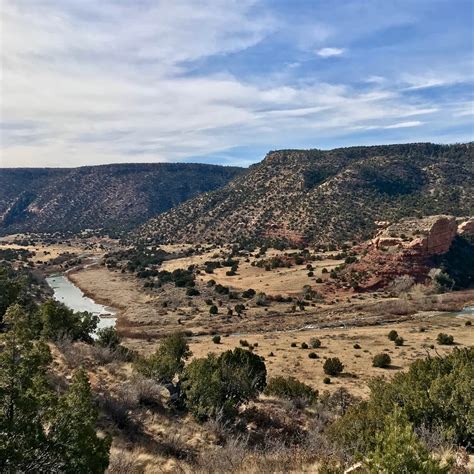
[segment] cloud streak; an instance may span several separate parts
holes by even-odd
[[[203,0],[198,7],[192,0],[127,2],[80,0],[42,0],[37,2],[4,0],[2,4],[3,45],[1,49],[2,83],[1,97],[0,166],[73,166],[98,163],[145,161],[213,160],[213,156],[225,157],[220,162],[242,164],[261,159],[251,151],[278,147],[339,145],[341,139],[359,141],[363,139],[356,131],[381,133],[379,142],[394,140],[391,134],[415,129],[426,130],[426,137],[443,124],[447,115],[462,127],[473,119],[464,105],[466,92],[435,97],[425,94],[434,76],[447,87],[470,83],[469,68],[459,68],[456,77],[433,64],[430,71],[419,71],[417,63],[391,76],[368,65],[356,79],[357,67],[352,61],[358,60],[361,37],[373,32],[356,30],[357,38],[344,37],[351,54],[344,55],[344,61],[323,61],[335,68],[351,67],[351,75],[340,69],[321,69],[314,51],[322,58],[341,55],[345,50],[323,46],[334,39],[344,22],[306,24],[294,39],[294,25],[287,13],[270,8],[266,2],[246,1]],[[423,135],[403,135],[405,141],[418,141]],[[335,18],[354,13],[335,10]],[[236,147],[247,150],[245,155],[231,152]],[[423,122],[406,118],[425,115]]]

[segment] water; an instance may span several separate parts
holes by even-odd
[[[464,309],[460,312],[454,314],[457,316],[462,316],[467,317],[465,316],[472,318],[470,317],[474,318],[474,306],[470,306],[463,308]]]
[[[82,312],[86,311],[91,313],[100,317],[100,321],[98,325],[99,329],[107,327],[115,326],[116,320],[114,311],[107,307],[99,304],[90,298],[84,295],[82,291],[68,279],[63,275],[54,275],[45,279],[54,292],[54,298],[58,301],[65,304],[69,308],[77,312]]]

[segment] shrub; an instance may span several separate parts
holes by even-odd
[[[186,294],[188,296],[196,296],[200,295],[200,293],[197,289],[193,287],[189,287],[188,289],[187,287]]]
[[[335,357],[336,358],[328,358],[325,362],[323,366],[323,370],[327,375],[336,376],[342,372],[344,367],[342,363],[339,358]]]
[[[240,340],[239,342],[242,347],[249,347],[250,345],[248,341],[246,340]]]
[[[242,293],[242,297],[247,299],[252,298],[255,296],[256,292],[254,289],[251,288],[246,290]]]
[[[472,324],[473,323],[469,320],[465,322],[465,326],[471,326]]]
[[[296,342],[292,342],[291,345],[291,347],[297,347],[297,343]]]
[[[391,363],[391,359],[389,355],[386,353],[380,353],[376,355],[375,355],[372,363],[373,367],[381,368],[385,368],[389,367]]]
[[[301,345],[301,348],[304,349],[308,349],[308,344],[305,342],[304,341]]]
[[[174,333],[164,338],[155,353],[148,357],[138,359],[135,363],[135,368],[139,373],[160,383],[170,383],[174,380],[175,375],[181,373],[184,367],[186,359],[191,355],[187,341],[184,335],[180,333]]]
[[[218,335],[214,335],[212,338],[212,342],[216,344],[220,344],[221,340],[221,337]]]
[[[389,382],[381,378],[376,378],[369,382],[371,393],[368,400],[352,407],[328,429],[329,438],[343,449],[357,447],[357,451],[362,455],[374,449],[376,434],[383,429],[383,417],[390,414],[396,406],[402,407],[414,429],[441,430],[453,444],[467,447],[472,446],[472,426],[468,420],[472,418],[472,387],[474,360],[474,347],[459,349],[455,348],[449,355],[442,357],[431,357],[417,360],[411,364],[407,372],[397,373]]]
[[[376,436],[374,449],[369,453],[363,463],[368,472],[419,473],[423,472],[437,474],[447,474],[450,470],[450,465],[442,465],[441,462],[433,457],[427,448],[414,432],[412,424],[408,420],[407,416],[400,408],[396,408],[391,414],[385,417],[383,425],[383,429],[378,432]]]
[[[331,381],[330,377],[324,377],[323,382],[325,384],[330,384],[331,382]]]
[[[437,337],[437,340],[438,344],[443,345],[453,345],[454,343],[454,337],[445,333],[439,333]]]
[[[309,358],[312,359],[317,359],[318,357],[318,355],[314,352],[310,352],[308,355]]]
[[[210,315],[214,315],[218,314],[218,309],[216,305],[211,305],[209,309],[209,311]]]
[[[107,327],[101,329],[97,331],[97,337],[96,342],[99,346],[111,349],[116,349],[120,344],[121,340],[117,333],[116,329],[113,327]]]
[[[321,346],[321,341],[317,338],[311,338],[310,343],[311,348],[315,348],[314,349],[322,347]]]
[[[356,342],[353,346],[354,349],[361,349],[361,346],[357,343]]]
[[[227,351],[218,356],[211,354],[204,358],[193,360],[186,368],[183,375],[182,387],[186,405],[192,414],[201,421],[220,414],[225,418],[231,418],[235,416],[238,408],[241,404],[254,398],[266,387],[266,367],[261,357],[241,348],[236,348],[232,351]]]
[[[389,340],[394,341],[398,336],[398,334],[396,330],[391,330],[388,334],[387,336]]]
[[[402,346],[404,343],[404,338],[400,336],[398,336],[394,341],[395,345],[398,346]]]
[[[293,377],[286,377],[278,376],[270,379],[265,390],[265,394],[276,397],[293,401],[298,400],[302,400],[308,403],[313,403],[317,400],[318,392],[311,387],[299,381]]]

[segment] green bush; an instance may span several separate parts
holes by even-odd
[[[451,461],[444,465],[438,460],[432,457],[429,451],[414,432],[412,424],[408,420],[407,416],[398,408],[384,418],[384,428],[377,433],[373,450],[369,452],[363,462],[365,468],[371,473],[416,473],[447,474],[450,470]]]
[[[391,359],[388,353],[379,353],[373,357],[373,364],[372,362],[373,367],[381,368],[385,368],[389,367],[391,363]]]
[[[324,377],[323,382],[325,384],[330,384],[331,382],[331,381],[330,377]]]
[[[371,392],[368,400],[350,407],[346,414],[334,422],[328,430],[329,437],[343,449],[349,449],[364,454],[374,449],[376,434],[384,429],[384,417],[392,412],[395,406],[402,407],[413,427],[439,431],[456,445],[460,445],[470,449],[474,438],[472,400],[474,373],[474,347],[459,349],[455,348],[449,355],[442,357],[433,357],[417,360],[411,364],[407,372],[397,373],[389,382],[382,378],[376,378],[368,382]]]
[[[317,359],[320,357],[314,352],[310,352],[308,355],[309,358],[312,359]]]
[[[174,333],[164,338],[155,353],[148,357],[139,358],[135,363],[135,369],[144,376],[155,380],[160,383],[171,383],[176,375],[181,373],[184,367],[186,359],[190,357],[191,353],[185,336],[181,333]]]
[[[354,349],[361,349],[361,346],[357,343],[356,342],[353,346]]]
[[[399,336],[394,340],[395,346],[403,346],[404,342],[404,338],[400,336]]]
[[[323,370],[327,375],[336,376],[342,372],[344,367],[344,366],[340,360],[340,359],[336,357],[337,358],[328,358],[325,362],[323,366]]]
[[[454,343],[454,337],[445,333],[439,333],[437,337],[437,340],[438,344],[443,345],[453,345]]]
[[[218,335],[214,335],[212,338],[212,342],[216,344],[220,344],[221,340],[221,337]]]
[[[99,317],[86,312],[80,313],[75,312],[68,308],[63,304],[50,299],[40,306],[39,312],[39,316],[42,326],[42,335],[46,338],[52,340],[56,340],[62,337],[66,336],[74,340],[79,340],[89,343],[93,342],[92,334],[95,332],[99,321]]]
[[[235,416],[240,405],[256,397],[266,387],[266,369],[263,359],[249,351],[236,347],[233,351],[227,351],[218,356],[210,354],[205,358],[193,360],[185,369],[182,379],[182,388],[186,406],[197,419],[202,421],[221,413],[226,418],[231,418]]]
[[[291,347],[297,347],[297,343],[296,342],[292,342],[291,345]]]
[[[218,313],[218,309],[216,305],[211,305],[209,309],[210,316],[211,315],[217,315]]]
[[[193,287],[189,287],[188,289],[187,287],[186,294],[188,296],[196,296],[200,295],[200,293],[197,289]]]
[[[321,347],[321,343],[320,339],[316,338],[311,338],[310,340],[310,344],[311,348],[316,349]]]
[[[396,330],[391,330],[388,334],[387,336],[389,340],[394,341],[398,336],[398,334]]]
[[[113,327],[107,327],[98,330],[96,334],[97,338],[96,337],[96,342],[99,346],[108,348],[112,349],[116,349],[121,343],[121,339],[118,335],[116,329]]]
[[[308,403],[314,403],[317,399],[319,393],[309,386],[299,381],[293,377],[286,377],[278,376],[270,379],[265,390],[265,394],[276,397],[291,400],[302,400]]]
[[[308,349],[309,346],[308,345],[306,342],[304,342],[301,344],[301,348],[304,349]]]

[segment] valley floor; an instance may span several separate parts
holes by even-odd
[[[219,318],[211,317],[203,310],[186,320],[186,312],[196,311],[196,307],[182,307],[177,310],[166,311],[162,306],[162,297],[142,288],[135,277],[96,266],[70,274],[71,280],[96,301],[118,309],[118,331],[125,335],[124,344],[142,353],[151,353],[156,349],[161,335],[178,330],[191,331],[190,346],[194,357],[203,357],[209,352],[220,352],[239,346],[242,340],[258,345],[252,351],[265,357],[270,376],[280,375],[294,376],[321,391],[326,390],[333,391],[343,386],[356,396],[368,395],[367,381],[373,376],[390,376],[406,368],[415,359],[449,352],[453,347],[474,346],[474,330],[464,324],[474,316],[455,316],[456,312],[419,311],[412,315],[402,315],[384,314],[383,308],[395,299],[375,302],[369,297],[362,301],[346,302],[326,307],[310,308],[295,314],[272,314],[272,308],[262,314],[250,314],[236,321],[224,321]],[[345,365],[344,374],[331,380],[329,385],[323,383],[324,375],[322,367],[326,358],[338,356]],[[393,365],[387,370],[372,367],[372,357],[379,352],[389,352]],[[455,307],[474,302],[474,290],[450,294]],[[435,338],[441,332],[453,334],[457,346],[438,346]],[[387,333],[394,328],[405,341],[403,346],[397,348],[387,337]],[[316,337],[322,341],[319,349],[302,349],[301,344],[305,342],[310,346],[310,340]],[[212,334],[222,334],[221,344],[212,343]],[[318,359],[312,359],[307,356],[312,352],[316,352]],[[359,349],[354,348],[355,343],[359,345]]]

